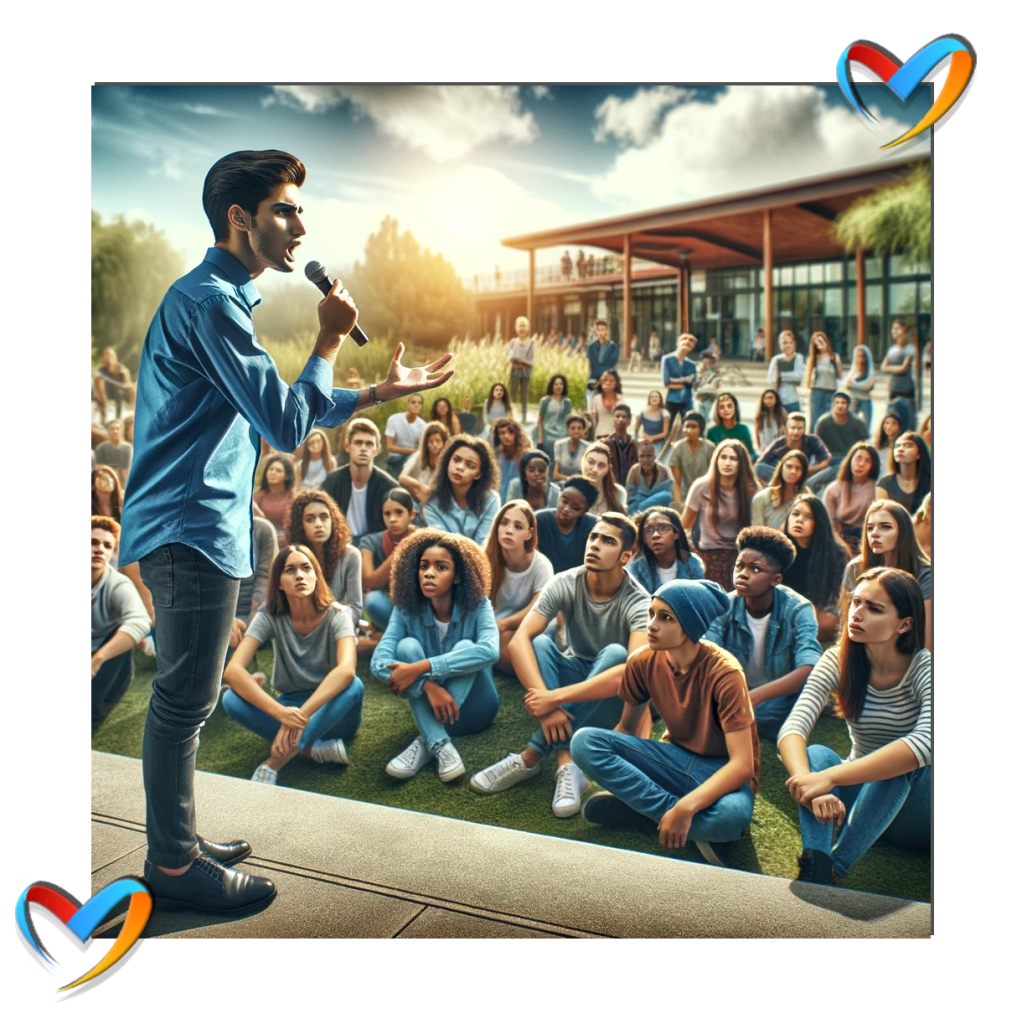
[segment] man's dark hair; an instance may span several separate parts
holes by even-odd
[[[594,505],[599,497],[599,492],[596,486],[590,481],[582,475],[576,475],[570,477],[562,483],[561,488],[562,492],[570,488],[576,491],[582,495],[586,502],[586,511]]]
[[[690,411],[685,414],[682,419],[683,423],[690,420],[696,422],[699,426],[701,435],[705,433],[706,423],[705,417],[701,413],[694,411]]]
[[[780,531],[764,526],[747,526],[740,531],[736,541],[739,552],[750,549],[760,553],[765,557],[777,573],[783,574],[789,570],[794,563],[797,553],[794,543]]]
[[[570,426],[573,422],[579,422],[584,428],[588,428],[588,424],[585,418],[581,415],[576,413],[571,413],[567,418],[565,422],[566,427]]]
[[[630,408],[627,404],[623,403],[619,403],[613,408],[613,413],[615,414],[620,411],[624,411],[628,416],[631,420],[632,413]]]
[[[605,512],[598,517],[598,521],[619,529],[621,536],[622,552],[630,551],[634,545],[638,534],[634,521],[622,513],[612,512]]]
[[[278,150],[240,151],[229,154],[216,162],[207,173],[203,188],[203,207],[217,242],[229,241],[228,209],[236,203],[254,216],[260,203],[269,196],[276,185],[291,184],[301,188],[305,180],[306,170],[302,162],[290,154]]]
[[[597,327],[601,325],[609,328],[609,322],[605,319],[599,318],[594,320],[594,327]]]
[[[788,420],[801,420],[803,423],[807,423],[807,418],[803,413],[799,412],[791,412],[788,416]]]

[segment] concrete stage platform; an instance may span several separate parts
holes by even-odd
[[[930,905],[848,890],[824,887],[374,805],[200,772],[195,775],[199,831],[214,840],[248,839],[255,853],[241,867],[272,878],[280,892],[264,912],[235,920],[188,913],[154,913],[143,935],[200,937],[513,938],[574,937],[930,937]],[[93,892],[120,876],[141,875],[145,856],[144,805],[140,760],[96,752],[92,753]]]

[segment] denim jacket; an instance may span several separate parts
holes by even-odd
[[[628,563],[626,570],[652,595],[662,585],[659,576],[650,569],[648,561],[644,554],[639,554]],[[705,577],[705,567],[701,558],[692,552],[687,563],[677,560],[677,579],[688,579],[692,580],[701,579]]]
[[[815,666],[822,656],[822,649],[817,638],[818,628],[812,603],[793,590],[781,584],[775,588],[770,620],[764,640],[764,674],[768,681],[773,681],[803,666]],[[734,591],[730,596],[731,608],[713,621],[703,638],[719,645],[736,657],[744,668],[748,665],[752,644],[744,599]]]
[[[371,659],[371,672],[382,681],[389,679],[391,672],[385,665],[396,661],[396,649],[400,640],[409,637],[418,641],[430,662],[430,677],[440,681],[451,677],[471,674],[494,665],[499,657],[499,635],[490,601],[486,598],[472,609],[465,609],[455,600],[450,624],[442,643],[434,618],[432,606],[428,601],[420,614],[407,614],[395,605],[387,627]],[[470,640],[475,646],[451,651],[459,640]]]

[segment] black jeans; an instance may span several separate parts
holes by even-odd
[[[196,834],[193,788],[195,760],[201,727],[216,706],[241,581],[227,576],[196,549],[175,543],[158,548],[139,560],[140,572],[158,611],[155,627],[157,669],[145,726],[142,761],[147,810],[148,861],[163,868],[186,867],[200,854]]]
[[[94,728],[103,722],[124,695],[133,678],[134,650],[129,650],[104,663],[92,680],[92,724]]]

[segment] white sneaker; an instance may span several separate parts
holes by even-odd
[[[552,811],[555,816],[561,818],[571,817],[579,812],[581,807],[581,798],[593,785],[573,763],[567,763],[558,767],[556,776],[554,797],[552,803]]]
[[[277,771],[262,763],[256,770],[250,780],[254,782],[270,785],[276,785],[278,777]]]
[[[520,755],[513,752],[501,761],[473,776],[469,784],[471,789],[477,792],[486,794],[502,792],[519,782],[534,776],[540,771],[541,762],[530,768],[526,767]]]
[[[390,761],[386,767],[386,773],[396,778],[406,779],[414,776],[426,764],[433,759],[421,737],[419,735],[405,750]]]
[[[311,759],[319,763],[331,763],[348,764],[349,760],[343,740],[336,739],[316,741],[312,746],[310,752]]]
[[[438,774],[441,782],[451,782],[465,773],[465,765],[460,755],[452,743],[448,742],[438,751],[437,758]]]

